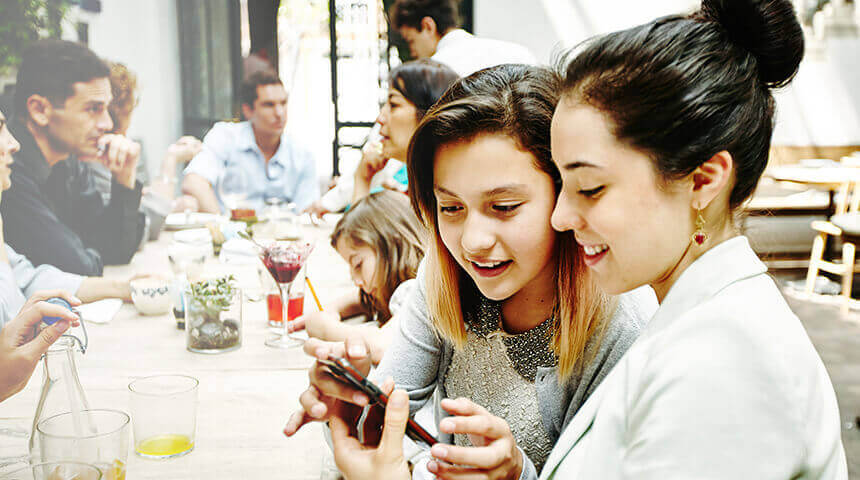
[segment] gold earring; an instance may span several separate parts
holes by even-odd
[[[697,208],[697,218],[695,222],[695,226],[696,228],[691,237],[696,244],[701,246],[708,239],[708,235],[704,228],[705,226],[705,220],[701,214],[701,210]]]

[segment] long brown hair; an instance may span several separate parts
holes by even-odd
[[[550,149],[550,123],[558,100],[559,78],[547,68],[521,65],[502,65],[477,72],[455,83],[421,121],[413,135],[408,153],[409,191],[416,212],[429,229],[431,240],[428,250],[426,284],[428,305],[435,328],[458,348],[462,348],[467,339],[463,306],[472,304],[474,287],[468,275],[463,272],[443,243],[438,228],[433,169],[437,149],[447,144],[468,141],[482,134],[502,134],[515,140],[520,148],[534,155],[536,168],[546,173],[553,179],[557,196],[560,186],[560,175],[552,160]],[[553,334],[553,348],[559,360],[559,377],[566,380],[581,367],[586,347],[590,338],[601,333],[614,303],[596,285],[584,264],[580,249],[570,231],[557,234],[555,256],[557,260],[555,320]]]
[[[386,322],[391,316],[388,305],[394,290],[404,281],[415,278],[419,264],[424,255],[425,229],[410,207],[408,198],[402,193],[384,190],[369,195],[356,202],[337,224],[331,236],[331,243],[334,248],[340,238],[347,238],[356,245],[362,245],[370,247],[376,255],[376,268],[373,281],[377,288],[378,298],[374,298],[362,291],[360,297],[363,309],[382,323]]]

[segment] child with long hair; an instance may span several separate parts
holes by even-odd
[[[632,343],[657,304],[649,288],[611,299],[596,287],[572,234],[553,232],[550,221],[561,179],[550,155],[549,126],[558,98],[558,80],[549,69],[518,65],[505,65],[483,70],[455,83],[424,118],[412,137],[408,160],[410,193],[413,206],[429,229],[430,240],[425,265],[418,273],[419,286],[400,313],[397,333],[372,378],[378,381],[389,376],[409,393],[413,412],[439,392],[438,416],[442,441],[455,444],[434,447],[433,458],[415,470],[443,477],[469,473],[512,478],[539,471],[563,427]],[[331,420],[336,459],[347,427],[354,424],[354,406],[367,403],[356,391],[336,382],[318,364],[311,370],[311,386],[300,398],[304,411],[293,416],[284,431],[290,435],[308,420]],[[322,359],[329,354],[345,355],[357,368],[368,371],[367,346],[352,337],[339,347],[310,341],[305,351]],[[371,478],[375,465],[365,471],[341,464],[347,476]]]
[[[424,255],[425,229],[413,212],[405,194],[384,190],[362,198],[340,219],[331,235],[331,245],[348,264],[353,281],[358,289],[358,295],[352,294],[340,306],[340,311],[355,315],[364,314],[371,320],[372,325],[349,325],[341,322],[341,313],[327,311],[306,315],[299,321],[304,321],[309,336],[329,341],[343,341],[350,336],[357,335],[365,339],[374,352],[382,353],[391,330],[390,320],[397,312],[415,286],[415,278],[419,264]]]

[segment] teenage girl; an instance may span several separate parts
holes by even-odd
[[[505,65],[478,72],[456,83],[422,121],[414,133],[409,150],[409,188],[413,205],[431,233],[425,267],[418,272],[419,287],[399,315],[398,331],[372,378],[380,381],[388,376],[409,392],[413,411],[430,399],[438,388],[441,409],[451,416],[438,423],[443,440],[454,444],[436,447],[433,459],[415,469],[444,478],[474,471],[484,475],[516,478],[521,474],[536,476],[563,427],[632,343],[656,304],[649,288],[614,299],[600,293],[586,267],[583,254],[570,233],[554,233],[549,221],[561,183],[550,154],[549,129],[559,90],[556,76],[548,69],[518,65]],[[343,432],[344,424],[354,425],[353,405],[362,405],[367,399],[327,375],[324,368],[315,365],[311,372],[311,387],[300,397],[304,411],[292,417],[284,432],[292,434],[306,421],[331,419],[333,437]],[[367,369],[367,346],[351,338],[338,348],[311,341],[305,351],[321,358],[332,352],[346,355],[358,368]],[[360,479],[364,473],[343,471]]]

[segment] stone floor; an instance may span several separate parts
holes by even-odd
[[[835,388],[842,420],[842,437],[848,460],[849,479],[860,480],[860,427],[857,423],[857,418],[860,414],[860,312],[855,310],[844,316],[840,314],[838,306],[828,302],[801,300],[792,295],[786,295],[788,302],[805,326],[809,335],[825,364]],[[778,274],[777,278],[783,286],[787,280],[797,278],[797,275],[785,274]]]

